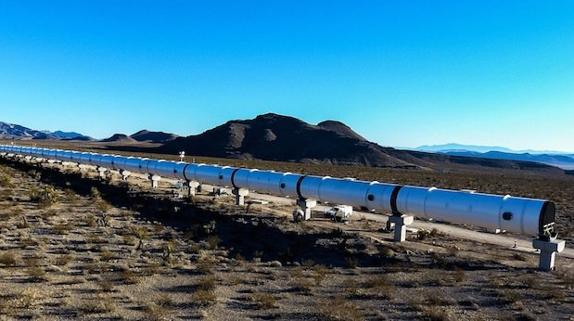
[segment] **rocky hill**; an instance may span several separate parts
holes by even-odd
[[[131,137],[124,134],[115,134],[110,137],[99,141],[102,142],[108,143],[111,142],[116,142],[129,143],[133,143],[137,142],[136,140]]]
[[[309,124],[296,118],[274,114],[265,114],[250,120],[233,120],[198,135],[179,138],[159,148],[161,152],[175,153],[182,150],[191,155],[199,155],[219,157],[252,158],[271,160],[296,161],[310,161],[327,162],[337,164],[363,164],[373,166],[409,167],[414,165],[404,161],[388,155],[382,147],[365,140],[350,128],[342,123],[329,121],[316,125]]]
[[[366,139],[341,122],[335,121],[326,121],[313,125],[292,117],[269,113],[249,120],[233,120],[197,135],[178,138],[156,149],[156,152],[175,154],[183,150],[189,155],[193,155],[286,161],[318,162],[335,164],[401,168],[442,168],[446,166],[471,165],[483,167],[547,170],[558,170],[553,167],[541,164],[526,162],[463,157],[397,149],[381,146]]]
[[[142,142],[160,143],[164,143],[175,140],[178,136],[174,134],[158,131],[154,131],[142,130],[135,133],[130,136],[130,137],[137,141]]]

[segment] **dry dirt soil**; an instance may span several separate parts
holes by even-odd
[[[409,242],[394,244],[375,222],[359,221],[343,226],[320,219],[299,224],[292,223],[285,214],[289,210],[275,205],[253,205],[246,209],[234,206],[230,197],[217,197],[204,192],[191,202],[179,198],[179,191],[164,183],[159,190],[149,191],[147,182],[133,180],[122,182],[112,175],[104,180],[96,179],[94,173],[59,168],[2,162],[0,166],[0,319],[61,320],[432,320],[574,320],[574,278],[571,261],[561,261],[561,272],[545,273],[535,271],[537,256],[528,254],[519,254],[494,246],[450,238],[433,231],[410,235]]]

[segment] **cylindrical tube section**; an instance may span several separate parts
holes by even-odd
[[[493,229],[500,229],[527,235],[542,235],[552,228],[555,221],[555,207],[553,203],[545,200],[477,193],[471,192],[412,186],[401,186],[393,184],[287,173],[271,171],[205,164],[186,163],[112,155],[10,145],[0,145],[0,151],[10,154],[35,156],[62,161],[70,161],[113,169],[150,174],[219,186],[232,186],[275,195],[313,199],[334,204],[349,205],[387,213],[411,215],[422,218],[429,218],[452,223],[473,225]]]

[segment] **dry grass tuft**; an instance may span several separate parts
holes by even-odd
[[[1,264],[8,267],[13,267],[18,265],[21,259],[19,255],[14,251],[7,251],[0,254],[0,264]]]
[[[216,285],[216,281],[215,277],[211,276],[204,276],[196,285],[197,289],[192,296],[192,299],[194,303],[200,306],[206,306],[213,305],[217,300],[215,293]]]
[[[272,295],[268,293],[254,293],[256,294],[252,294],[249,298],[250,301],[253,302],[256,309],[261,309],[266,310],[276,308],[277,299]]]
[[[329,321],[355,321],[364,320],[363,314],[357,306],[351,302],[341,297],[337,297],[331,300],[327,300],[319,304],[318,313],[320,320]]]
[[[47,186],[39,190],[36,188],[32,188],[29,192],[29,197],[31,202],[37,203],[42,208],[50,207],[55,204],[59,202],[59,196],[57,192],[53,186]]]
[[[206,307],[204,306],[209,306],[215,304],[217,300],[217,298],[214,292],[215,291],[209,291],[200,289],[193,293],[192,298],[192,300],[196,305]]]
[[[30,266],[32,267],[28,267],[26,271],[28,275],[33,281],[38,282],[46,281],[48,280],[46,271],[40,266]]]
[[[141,281],[141,276],[131,270],[127,269],[120,272],[120,278],[123,283],[128,284],[139,284]]]
[[[88,314],[105,313],[113,312],[116,308],[115,304],[112,298],[107,296],[99,295],[96,298],[85,300],[81,302],[77,309],[81,312]]]
[[[71,224],[68,222],[61,221],[53,226],[54,233],[55,233],[59,235],[67,235],[72,228]]]
[[[170,315],[169,311],[166,307],[156,303],[148,303],[144,305],[143,310],[145,314],[145,320],[152,321],[159,321],[170,320]]]
[[[72,255],[68,254],[63,254],[65,255],[60,255],[53,259],[53,264],[57,266],[67,266],[74,258]]]

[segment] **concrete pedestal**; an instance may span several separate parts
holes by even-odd
[[[126,170],[121,170],[119,171],[123,181],[127,181],[128,178],[131,174],[132,173]]]
[[[311,214],[312,208],[316,206],[317,205],[317,201],[316,200],[308,199],[298,199],[297,202],[297,207],[294,211],[293,213],[294,219],[297,223],[297,221],[306,220],[310,220],[311,218]]]
[[[201,186],[199,182],[195,181],[188,181],[187,183],[186,181],[186,186],[188,189],[188,198],[191,198],[195,196],[199,190],[200,185]]]
[[[551,271],[555,270],[555,259],[556,253],[562,252],[565,247],[565,241],[561,240],[550,240],[535,239],[533,242],[533,248],[540,250],[539,259],[539,270],[544,271]]]
[[[106,178],[106,174],[108,170],[105,168],[101,167],[97,167],[98,177],[102,179],[105,179]]]
[[[390,222],[390,226],[394,224],[394,241],[397,242],[402,242],[406,240],[406,231],[407,225],[408,225],[412,224],[414,220],[414,216],[400,215],[402,216],[396,215],[394,215],[389,217],[388,222]]]
[[[242,188],[234,188],[232,192],[235,196],[235,199],[236,205],[242,206],[245,205],[245,195],[246,197],[249,193],[249,190]]]
[[[151,185],[152,189],[155,189],[159,187],[159,183],[161,179],[161,177],[157,175],[150,175],[149,178],[151,182]]]

